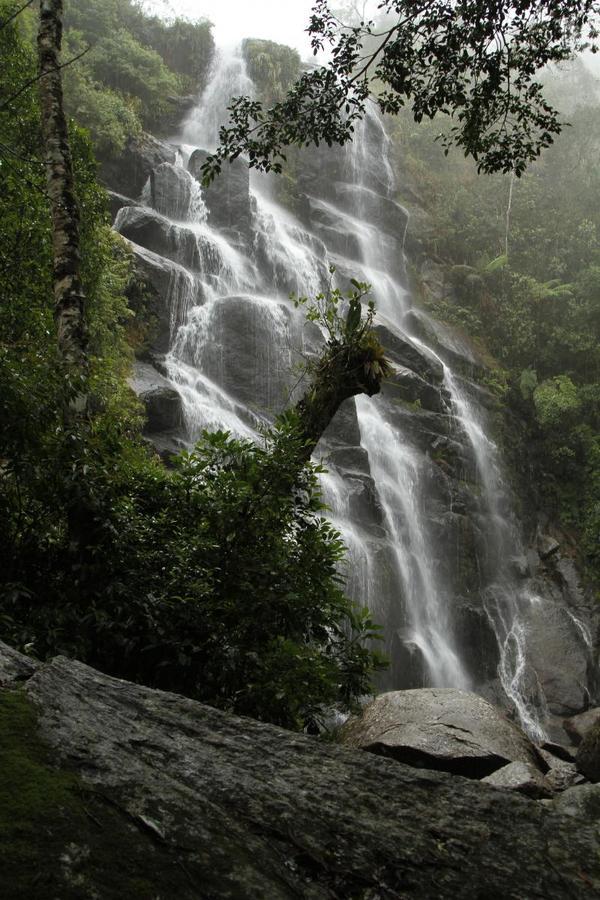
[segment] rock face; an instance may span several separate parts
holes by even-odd
[[[587,732],[578,748],[576,759],[576,764],[579,771],[592,782],[600,782],[600,721],[597,721]]]
[[[131,138],[123,152],[120,156],[104,162],[101,167],[101,175],[104,181],[112,189],[129,197],[138,197],[141,192],[153,169],[163,163],[175,163],[176,157],[176,151],[174,147],[146,133]]]
[[[214,226],[238,233],[242,236],[248,236],[251,222],[251,212],[248,164],[243,160],[238,158],[230,163],[224,163],[221,173],[210,186],[204,189],[204,197],[209,214],[209,223]],[[208,154],[205,150],[197,149],[191,155],[188,166],[190,172],[198,181],[202,180],[201,168]]]
[[[534,748],[522,731],[506,719],[502,712],[475,694],[454,689],[425,688],[381,694],[366,707],[360,717],[349,721],[343,732],[343,742],[348,746],[370,751],[421,767],[447,771],[473,778],[482,778],[513,762],[540,771]]]
[[[576,746],[580,744],[591,727],[600,721],[600,707],[596,707],[565,720],[563,724],[563,728],[572,741]]]
[[[119,867],[146,897],[210,898],[408,898],[487,898],[499,900],[562,900],[566,897],[594,897],[600,888],[597,824],[547,809],[530,800],[443,773],[417,771],[399,763],[327,744],[264,724],[227,715],[178,696],[151,690],[107,677],[79,663],[59,657],[43,667],[27,682],[26,691],[38,710],[41,735],[57,761],[79,776],[97,846],[104,843],[119,855]],[[52,838],[64,840],[56,882],[44,884],[45,896],[119,898],[134,895],[100,869],[84,834],[65,830]],[[127,846],[112,847],[114,823],[103,829],[103,810],[109,809],[129,835]]]
[[[25,681],[35,672],[39,664],[35,661],[19,653],[0,641],[0,689],[16,685],[20,682]]]
[[[490,775],[485,777],[482,781],[495,787],[516,791],[536,799],[548,798],[552,795],[552,791],[539,771],[531,765],[523,762],[512,762],[496,771]]]

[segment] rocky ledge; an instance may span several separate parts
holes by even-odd
[[[190,700],[110,678],[78,662],[59,657],[37,668],[0,646],[3,676],[0,703],[4,721],[0,739],[10,765],[1,767],[4,783],[2,834],[18,835],[0,875],[2,897],[120,898],[394,898],[556,898],[597,896],[600,889],[599,823],[585,813],[599,798],[586,796],[585,803],[565,805],[569,791],[561,795],[564,813],[554,803],[545,804],[458,776],[425,770],[220,712]],[[22,843],[33,823],[16,819],[25,810],[37,829],[26,854]],[[31,772],[37,772],[45,794],[36,796]],[[28,787],[14,782],[19,771],[28,777]],[[29,713],[36,737],[22,725]],[[30,759],[36,740],[42,747]]]

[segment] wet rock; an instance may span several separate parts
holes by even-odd
[[[548,798],[552,796],[552,791],[540,771],[529,763],[515,761],[497,770],[490,775],[482,779],[483,782],[496,787],[518,792],[534,799]]]
[[[600,722],[600,707],[593,708],[564,720],[563,725],[564,730],[576,746],[580,744],[587,733],[597,722]]]
[[[107,191],[109,202],[109,208],[112,222],[115,218],[119,210],[124,207],[136,205],[136,201],[132,198],[126,196],[117,192],[109,190]]]
[[[198,288],[193,276],[180,265],[135,244],[132,248],[135,261],[133,277],[127,291],[129,305],[136,316],[136,336],[139,343],[136,347],[136,353],[142,356],[167,353],[170,348],[177,329],[186,319],[188,311],[201,297],[201,292]]]
[[[586,733],[581,742],[578,748],[576,756],[576,764],[578,771],[582,773],[586,778],[595,783],[600,782],[600,720],[597,720]]]
[[[520,796],[436,772],[417,771],[401,764],[317,741],[258,722],[231,716],[187,699],[110,678],[74,661],[59,658],[46,665],[27,683],[27,694],[37,705],[41,733],[57,765],[66,763],[90,790],[131,824],[131,842],[118,847],[131,879],[138,872],[145,896],[173,896],[173,873],[184,873],[176,882],[176,895],[183,900],[235,897],[321,900],[364,896],[448,900],[471,900],[475,897],[563,899],[567,896],[593,897],[600,888],[600,862],[597,855],[597,828],[589,814],[563,815]],[[88,863],[78,832],[64,835],[82,896],[105,897],[106,872]],[[48,897],[68,896],[59,866],[44,885]],[[110,846],[112,829],[99,829],[99,840]],[[133,841],[147,849],[146,855],[130,852]],[[162,865],[148,865],[158,855]]]
[[[547,599],[542,602],[532,603],[525,612],[524,619],[527,636],[527,658],[529,665],[536,672],[539,683],[544,692],[550,713],[563,717],[577,712],[587,705],[589,693],[588,686],[588,676],[591,663],[589,651],[582,639],[581,633],[567,609]]]
[[[150,364],[137,362],[134,368],[134,374],[130,381],[130,385],[145,405],[147,420],[146,432],[152,433],[174,431],[181,427],[182,419],[182,408],[180,395],[170,382],[165,378]]]
[[[18,652],[7,645],[0,640],[0,689],[7,688],[30,678],[40,665],[38,661]]]
[[[537,550],[542,560],[545,560],[553,554],[557,552],[560,546],[559,542],[550,535],[538,532],[536,543]]]
[[[539,769],[533,745],[518,727],[506,719],[502,712],[477,695],[451,688],[423,688],[406,691],[395,691],[380,695],[364,709],[360,717],[350,719],[343,731],[342,740],[348,746],[391,757],[418,767],[447,771],[473,778],[482,778],[511,762],[518,761]]]
[[[155,254],[198,271],[202,268],[195,234],[189,228],[174,225],[167,219],[156,211],[146,207],[125,207],[120,210],[115,223],[115,227],[123,237]]]
[[[392,363],[411,370],[429,383],[437,385],[443,381],[444,376],[443,367],[441,363],[411,342],[393,333],[383,325],[376,325],[374,330],[385,350],[387,355]]]
[[[203,195],[208,211],[208,222],[212,226],[237,232],[245,236],[249,235],[251,224],[251,211],[249,177],[249,170],[247,162],[240,158],[224,164],[221,172],[208,187],[203,188]],[[207,151],[198,148],[192,153],[188,165],[189,172],[201,183],[202,179],[201,168],[208,155]]]
[[[575,757],[575,753],[573,749],[562,744],[550,740],[542,742],[538,747],[538,753],[540,750],[544,753],[551,756],[555,759],[561,760],[569,763],[574,762]]]
[[[191,311],[185,333],[179,336],[178,355],[225,391],[233,398],[251,409],[273,415],[279,412],[289,403],[291,390],[298,380],[293,368],[295,359],[291,349],[294,344],[293,330],[297,323],[290,305],[244,295],[220,297],[212,302]]]
[[[153,208],[162,215],[177,221],[186,220],[189,214],[193,182],[189,173],[181,167],[168,163],[163,163],[152,170],[150,177],[150,195]]]
[[[360,447],[361,439],[361,435],[356,406],[354,398],[349,398],[343,402],[325,431],[321,439],[328,446],[346,446]]]
[[[526,556],[522,555],[523,556],[516,556],[511,558],[510,562],[513,572],[520,578],[527,578],[530,574],[529,562]]]
[[[439,388],[433,386],[424,379],[411,370],[403,366],[396,366],[393,374],[385,380],[383,387],[383,393],[393,401],[401,400],[410,403],[417,403],[424,408],[436,412],[445,412],[445,405],[442,399]]]
[[[176,160],[176,150],[173,146],[146,133],[130,138],[125,148],[121,154],[108,160],[103,161],[101,165],[101,176],[105,184],[113,190],[128,196],[139,197],[153,169],[165,162],[174,164]]]
[[[338,447],[326,455],[326,462],[333,464],[340,469],[347,472],[355,472],[370,475],[370,469],[368,453],[364,448],[360,447]]]

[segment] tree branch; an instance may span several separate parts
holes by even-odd
[[[35,0],[27,0],[27,2],[13,13],[7,19],[0,23],[0,30],[3,30],[7,26],[23,12],[27,8],[32,5]]]

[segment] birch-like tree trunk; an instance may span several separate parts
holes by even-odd
[[[38,39],[39,84],[42,130],[45,145],[47,190],[50,199],[52,220],[54,268],[54,313],[59,347],[67,363],[84,373],[87,368],[87,335],[85,319],[85,299],[80,276],[80,244],[79,209],[75,192],[72,159],[64,110],[60,58],[62,35],[63,0],[40,0],[40,17]]]

